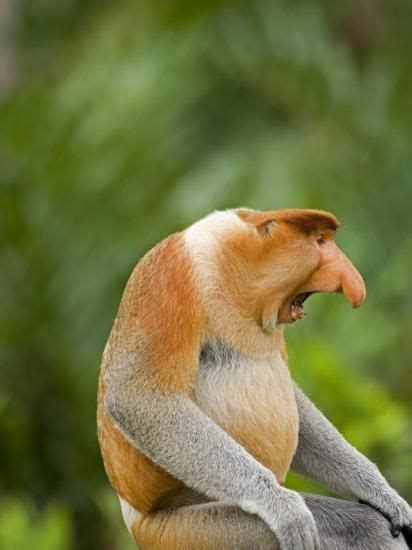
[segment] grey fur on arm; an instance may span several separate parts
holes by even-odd
[[[300,422],[298,447],[292,462],[292,469],[323,484],[332,491],[357,498],[374,507],[387,517],[391,523],[394,536],[398,535],[402,528],[412,527],[412,512],[410,507],[388,483],[375,465],[345,440],[342,436],[299,388],[295,385],[295,390]]]
[[[319,547],[318,535],[315,521],[301,496],[280,486],[272,472],[256,460],[240,445],[198,408],[194,402],[184,396],[154,393],[127,377],[127,369],[116,368],[107,381],[105,408],[115,424],[133,445],[161,467],[193,489],[200,491],[210,498],[236,504],[247,512],[256,514],[266,522],[277,538],[282,549],[292,548],[314,550]]]

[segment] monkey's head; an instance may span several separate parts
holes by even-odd
[[[231,279],[230,286],[242,308],[250,312],[253,303],[253,315],[261,322],[264,329],[270,331],[278,324],[292,323],[304,316],[304,303],[308,297],[317,292],[343,293],[353,307],[359,307],[366,298],[366,289],[362,277],[335,242],[335,234],[340,224],[334,215],[323,211],[304,209],[283,209],[263,212],[244,209],[238,209],[233,211],[246,225],[246,230],[232,233],[225,241],[222,250],[221,264],[224,273]]]

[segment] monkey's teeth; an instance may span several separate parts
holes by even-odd
[[[310,295],[314,292],[306,292],[297,295],[290,304],[289,309],[291,318],[294,320],[298,320],[305,317],[306,313],[304,310],[304,303]]]
[[[303,309],[303,306],[299,304],[295,301],[291,302],[290,311],[291,316],[294,320],[298,320],[302,318],[306,315]]]

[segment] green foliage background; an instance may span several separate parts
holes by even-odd
[[[0,280],[0,547],[8,550],[125,549],[132,546],[102,468],[95,435],[95,401],[99,361],[125,283],[134,264],[153,244],[212,210],[236,206],[264,209],[291,206],[331,209],[344,223],[337,240],[365,276],[370,296],[363,309],[354,312],[341,297],[317,296],[308,305],[309,319],[288,331],[291,370],[297,380],[351,441],[376,461],[394,486],[412,503],[411,451],[412,347],[411,335],[412,174],[412,3],[405,1],[364,0],[355,2],[257,0],[246,2],[164,0],[104,2],[71,0],[9,3],[13,14],[7,38],[15,54],[16,78],[0,99],[1,270]],[[299,489],[323,490],[291,474],[288,484]]]

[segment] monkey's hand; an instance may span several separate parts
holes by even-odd
[[[295,390],[300,422],[299,433],[299,444],[293,460],[292,467],[298,472],[321,483],[336,493],[354,497],[378,510],[390,522],[392,534],[397,537],[402,532],[412,549],[412,515],[411,508],[390,486],[375,464],[374,464],[348,443],[300,389],[296,386]]]
[[[277,538],[280,546],[281,550],[318,550],[320,546],[319,536],[315,520],[311,512],[306,505],[304,499],[297,493],[279,486],[270,502],[264,503],[264,512],[260,509],[258,514],[269,526]],[[250,510],[247,510],[247,506],[242,506],[245,510],[257,513],[252,504]]]
[[[391,532],[394,537],[398,537],[402,533],[407,541],[409,548],[412,548],[412,509],[407,502],[398,495],[389,485],[386,489],[381,492],[377,491],[366,499],[361,499],[360,502],[371,506],[381,513],[391,524]]]

